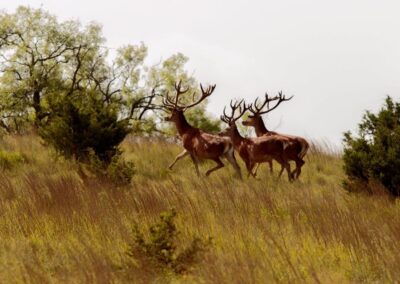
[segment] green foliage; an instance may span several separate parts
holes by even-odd
[[[112,102],[121,119],[127,119],[135,131],[150,133],[161,129],[154,127],[163,120],[157,112],[148,109],[151,103],[160,103],[160,96],[151,99],[151,94],[154,87],[161,91],[172,91],[175,81],[182,80],[193,88],[198,86],[196,80],[183,68],[189,59],[181,53],[174,54],[158,64],[151,66],[144,65],[147,54],[147,47],[142,43],[135,45],[128,45],[118,48],[114,58],[108,57],[109,49],[105,47],[105,40],[100,26],[92,23],[83,28],[78,20],[59,22],[55,16],[42,9],[35,9],[21,6],[13,13],[0,13],[0,52],[4,55],[0,65],[1,70],[0,77],[0,128],[10,133],[21,132],[32,122],[37,128],[47,123],[52,115],[59,110],[56,103],[68,96],[92,96],[94,91],[107,104]],[[205,104],[202,104],[195,116],[191,118],[196,124],[211,130],[217,129],[217,123],[205,115]],[[145,119],[154,122],[141,125],[136,121]]]
[[[221,131],[221,123],[219,119],[215,119],[210,115],[206,113],[204,105],[203,107],[198,107],[188,111],[185,115],[190,124],[193,126],[208,132],[215,133],[217,133]]]
[[[25,160],[23,156],[20,153],[16,152],[8,152],[0,150],[0,169],[2,170],[7,169],[11,169],[24,162]]]
[[[351,190],[355,189],[360,190],[360,182],[365,190],[372,192],[371,184],[380,183],[394,196],[400,196],[400,103],[393,102],[392,98],[387,97],[384,105],[377,115],[367,111],[359,125],[359,133],[358,137],[353,137],[350,132],[345,133],[344,140],[345,146],[343,159],[344,161],[344,169],[349,179],[347,183],[347,188]]]
[[[127,120],[118,120],[118,111],[111,105],[105,106],[102,102],[93,98],[93,100],[83,101],[77,101],[65,100],[60,107],[58,111],[51,116],[47,124],[43,125],[40,129],[40,134],[43,139],[55,147],[59,152],[67,157],[73,156],[79,160],[86,160],[90,149],[92,149],[102,162],[109,163],[117,152],[117,147],[130,131]]]
[[[201,260],[201,255],[206,252],[211,244],[211,239],[205,240],[205,241],[198,238],[192,239],[191,243],[188,247],[179,250],[176,239],[179,233],[174,222],[176,215],[175,209],[161,214],[159,222],[151,226],[149,232],[149,239],[145,240],[143,233],[139,229],[137,225],[134,228],[134,242],[128,252],[128,255],[141,263],[139,264],[143,266],[151,265],[154,269],[161,270],[165,272],[172,272],[178,274],[184,274],[190,272],[194,265]]]
[[[89,149],[88,151],[86,163],[84,165],[83,163],[79,164],[80,172],[81,177],[86,178],[92,178],[94,173],[96,180],[101,180],[106,182],[110,182],[117,186],[125,186],[129,185],[133,177],[136,173],[134,163],[131,161],[126,161],[122,155],[122,152],[118,149],[115,155],[111,159],[110,163],[106,163],[100,159],[93,150],[94,149]]]
[[[110,163],[107,168],[106,175],[114,184],[121,185],[129,185],[135,173],[135,168],[133,162],[124,160],[121,155],[121,153],[119,153],[112,158]]]

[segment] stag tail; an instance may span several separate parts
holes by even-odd
[[[301,144],[301,148],[302,146],[300,153],[298,155],[299,158],[302,159],[303,159],[307,152],[309,148],[309,144],[305,141],[302,143]]]

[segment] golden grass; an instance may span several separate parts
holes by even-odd
[[[300,181],[291,184],[284,178],[278,180],[276,176],[270,176],[266,165],[260,166],[258,179],[236,180],[232,169],[227,167],[218,171],[209,178],[197,177],[189,158],[180,161],[172,172],[165,168],[181,150],[179,146],[163,143],[147,142],[135,143],[126,141],[123,146],[126,158],[135,162],[136,174],[129,187],[117,187],[101,179],[90,178],[82,179],[81,170],[77,163],[59,158],[34,137],[6,137],[0,144],[0,150],[21,153],[25,162],[0,173],[0,283],[90,283],[163,282],[228,283],[315,282],[327,283],[358,282],[396,282],[400,280],[400,204],[383,196],[348,195],[341,187],[343,176],[340,157],[324,153],[316,148],[309,154]],[[172,207],[178,212],[176,223],[180,232],[179,243],[188,245],[194,236],[213,237],[214,245],[192,273],[184,277],[155,278],[144,270],[131,269],[133,264],[126,253],[133,238],[132,229],[135,222],[144,229],[157,221],[160,213]],[[200,167],[203,173],[211,164],[206,163]]]

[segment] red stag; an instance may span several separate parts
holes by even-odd
[[[238,176],[241,178],[241,171],[234,155],[234,147],[229,137],[225,137],[214,134],[210,134],[203,131],[190,125],[185,118],[184,113],[187,109],[191,108],[197,105],[212,94],[216,86],[217,85],[209,86],[205,91],[201,83],[200,86],[202,93],[201,97],[195,102],[189,105],[183,105],[179,103],[180,96],[188,92],[190,88],[183,89],[180,82],[175,84],[175,88],[176,94],[175,98],[170,98],[168,92],[163,100],[164,107],[171,113],[170,117],[166,118],[166,121],[174,122],[178,132],[182,140],[185,150],[176,157],[174,162],[170,166],[170,168],[180,159],[189,154],[195,166],[196,171],[199,176],[198,161],[204,159],[209,159],[214,161],[218,164],[206,172],[206,177],[214,171],[224,167],[221,157],[225,157],[235,170]]]
[[[251,175],[255,176],[253,169],[256,164],[274,159],[279,163],[287,170],[289,181],[291,181],[292,177],[290,169],[290,165],[287,160],[284,149],[287,147],[287,141],[275,136],[264,136],[252,138],[248,138],[242,137],[237,128],[236,122],[247,110],[243,100],[240,102],[230,103],[231,111],[231,115],[227,115],[225,107],[221,120],[228,124],[227,130],[235,148],[243,160],[246,166],[248,172],[248,176]],[[239,113],[235,117],[235,114],[238,109]]]
[[[309,147],[308,143],[305,139],[301,137],[283,134],[278,133],[273,131],[269,131],[265,125],[263,120],[262,115],[270,112],[278,107],[283,101],[288,101],[294,96],[287,98],[280,91],[278,95],[271,98],[265,93],[265,99],[263,103],[258,107],[258,97],[256,101],[248,108],[252,114],[248,116],[247,120],[243,121],[243,125],[248,126],[254,126],[257,137],[267,136],[271,136],[280,137],[283,139],[289,139],[289,145],[285,149],[286,157],[296,163],[296,168],[293,172],[294,177],[298,178],[301,172],[301,168],[305,163],[303,159],[307,152]],[[276,102],[274,106],[270,108],[270,102]],[[272,172],[272,162],[270,165]],[[282,174],[283,169],[282,167],[281,172]],[[263,109],[266,107],[265,111]]]

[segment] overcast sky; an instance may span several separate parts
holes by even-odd
[[[78,0],[1,0],[0,8],[10,12],[20,5],[28,5],[35,8],[42,7],[62,19],[79,19],[84,23],[95,21],[101,23],[109,47],[118,47],[125,44],[144,42],[149,48],[149,61],[154,62],[180,51],[190,58],[188,68],[202,82],[218,84],[216,90],[210,100],[209,111],[219,116],[230,99],[242,97],[250,101],[268,91],[271,96],[281,90],[288,95],[295,95],[292,101],[282,105],[266,118],[267,125],[272,129],[285,133],[295,134],[317,139],[326,139],[337,145],[341,144],[342,132],[355,128],[365,110],[377,110],[382,104],[385,96],[389,94],[399,101],[400,94],[400,1],[373,0],[308,0],[296,1],[192,0],[116,0],[110,1]]]

